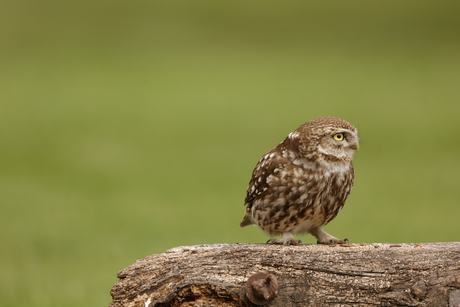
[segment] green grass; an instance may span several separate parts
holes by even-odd
[[[362,1],[307,4],[300,2],[180,2],[88,2],[63,3],[16,1],[2,10],[0,33],[2,39],[0,81],[0,205],[1,254],[0,306],[104,306],[110,302],[109,289],[117,282],[116,273],[139,258],[176,246],[209,243],[262,242],[267,239],[257,228],[237,228],[244,213],[243,200],[252,169],[260,157],[302,123],[318,115],[340,116],[358,127],[362,139],[361,150],[355,155],[356,183],[345,208],[325,230],[335,235],[349,238],[353,242],[417,242],[458,241],[458,185],[460,177],[460,92],[458,88],[460,73],[457,2],[404,2],[369,3]],[[313,237],[303,237],[304,242],[313,242]]]

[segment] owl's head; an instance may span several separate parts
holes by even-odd
[[[311,161],[314,160],[328,162],[351,162],[354,152],[359,149],[359,141],[357,129],[349,123],[339,118],[327,116],[312,119],[301,126],[289,135],[287,139],[291,145],[297,144],[298,153],[303,157]]]

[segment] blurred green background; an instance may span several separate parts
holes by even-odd
[[[325,230],[336,236],[349,238],[353,243],[459,241],[460,117],[460,3],[456,1],[278,1],[36,1],[0,1],[0,215],[1,245],[0,306],[106,306],[111,301],[109,290],[117,282],[116,273],[138,259],[176,246],[212,243],[265,242],[268,238],[256,228],[237,228],[244,213],[243,201],[252,170],[259,158],[305,121],[317,116],[330,115],[344,118],[359,128],[362,144],[355,158],[356,184],[345,208]],[[303,242],[315,242],[310,235]]]

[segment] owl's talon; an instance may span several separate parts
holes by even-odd
[[[280,239],[270,239],[265,243],[268,244],[276,244],[289,246],[293,245],[295,245],[293,246],[302,244],[302,242],[301,240],[291,239],[286,240]]]
[[[302,241],[301,240],[292,239],[288,240],[283,244],[288,246],[292,245],[293,245],[293,246],[302,244]]]
[[[346,239],[338,239],[334,237],[331,238],[321,239],[319,239],[317,240],[317,244],[333,245],[342,244],[349,244],[349,240],[345,238]]]

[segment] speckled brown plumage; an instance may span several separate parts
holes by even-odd
[[[300,233],[310,233],[318,239],[318,243],[328,244],[345,243],[346,239],[338,239],[324,232],[322,228],[334,218],[343,207],[353,185],[354,173],[352,162],[353,154],[359,147],[357,129],[347,122],[341,119],[333,117],[318,117],[307,122],[288,135],[286,139],[262,157],[254,169],[245,200],[246,214],[240,226],[258,225],[262,230],[271,236],[282,234],[282,239],[271,239],[269,242],[283,244],[296,244],[300,242],[294,239],[293,234]]]

